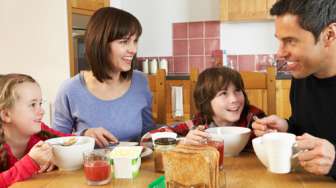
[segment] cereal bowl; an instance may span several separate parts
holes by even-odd
[[[46,140],[46,142],[52,145],[53,151],[54,156],[53,161],[57,167],[61,170],[67,171],[71,171],[79,169],[83,166],[83,153],[86,152],[93,151],[95,143],[95,142],[94,138],[85,136],[72,136],[68,137],[62,137],[54,138]],[[70,145],[68,145],[64,144],[70,141],[71,139],[76,141]]]
[[[224,156],[237,156],[244,148],[248,142],[250,137],[251,130],[248,128],[232,126],[228,126],[226,127],[216,127],[207,129],[206,132],[211,133],[209,134],[213,137],[219,137],[224,139]]]

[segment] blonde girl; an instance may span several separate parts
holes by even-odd
[[[66,135],[51,129],[42,122],[44,111],[41,106],[42,100],[41,90],[37,82],[30,76],[22,74],[8,74],[0,77],[0,188],[7,187],[16,182],[29,178],[36,173],[52,170],[54,166],[51,162],[52,154],[52,147],[43,141],[49,138]]]

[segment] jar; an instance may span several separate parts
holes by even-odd
[[[167,60],[163,58],[163,60],[162,58],[160,62],[159,63],[159,69],[164,69],[167,76],[168,72],[168,61]]]
[[[174,149],[176,145],[176,139],[172,138],[159,138],[154,141],[155,145],[154,150],[154,161],[155,171],[160,172],[164,172],[163,159],[163,153],[168,151]]]
[[[156,74],[157,73],[158,63],[156,59],[153,59],[153,60],[149,62],[149,73],[152,74]]]
[[[148,59],[145,59],[142,63],[142,71],[146,74],[150,73],[149,72],[149,70]]]

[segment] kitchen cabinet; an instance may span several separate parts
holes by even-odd
[[[291,83],[291,82],[290,78],[289,80],[277,80],[276,83],[276,109],[277,115],[281,116],[279,117],[288,118],[291,114],[291,108],[289,99],[289,95]]]
[[[104,7],[108,7],[110,2],[110,0],[71,0],[72,13],[87,15],[91,15],[97,10],[100,8]]]
[[[275,2],[277,0],[221,0],[220,3],[220,19],[223,21],[246,21],[265,20],[269,20],[273,18],[269,15],[269,11],[272,6]]]
[[[74,76],[76,74],[75,55],[72,35],[73,31],[72,29],[73,25],[73,15],[75,14],[86,15],[90,16],[98,9],[104,7],[109,7],[110,1],[111,0],[68,0],[67,3],[67,16],[68,24],[69,52],[70,72],[70,76]]]

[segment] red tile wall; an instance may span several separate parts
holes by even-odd
[[[168,73],[189,73],[192,67],[196,67],[201,71],[216,64],[222,63],[223,59],[223,52],[220,48],[220,21],[207,21],[205,22],[197,22],[173,23],[173,36],[172,40],[173,44],[173,56],[166,57],[138,57],[138,66],[141,70],[141,62],[145,59],[151,60],[155,58],[158,60],[165,58],[168,60]],[[239,71],[266,71],[266,67],[274,64],[275,54],[249,54],[245,55],[235,54],[228,54],[227,59],[229,66]]]
[[[212,56],[212,51],[220,49],[220,21],[207,21],[205,22],[197,22],[177,23],[173,23],[173,62],[174,66],[173,73],[188,73],[194,67],[198,68],[201,71],[208,67],[212,67],[214,63],[214,59]]]

